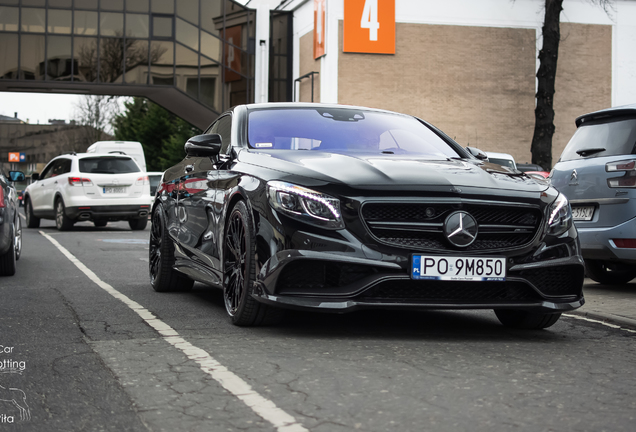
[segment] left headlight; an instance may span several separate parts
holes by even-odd
[[[296,185],[289,183],[277,181],[270,181],[267,186],[268,199],[271,206],[278,211],[286,215],[304,222],[324,228],[329,229],[340,229],[344,228],[344,224],[340,210],[340,202],[337,198]]]
[[[560,193],[550,207],[548,211],[548,234],[554,236],[559,236],[571,228],[573,221],[572,211],[568,200],[564,195]]]

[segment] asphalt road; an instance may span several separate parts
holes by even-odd
[[[197,283],[193,292],[157,294],[150,288],[147,275],[149,227],[141,232],[130,231],[126,223],[111,223],[104,229],[80,222],[72,232],[56,232],[52,221],[43,221],[41,229],[24,229],[24,251],[15,276],[0,278],[0,431],[310,431],[314,432],[363,431],[636,431],[636,332],[566,316],[554,326],[544,331],[516,331],[502,327],[491,311],[463,312],[458,311],[406,313],[373,311],[341,315],[291,313],[280,326],[265,328],[237,328],[226,319],[221,292]]]

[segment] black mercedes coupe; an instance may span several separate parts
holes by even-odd
[[[483,151],[462,147],[429,123],[408,115],[374,109],[339,105],[283,103],[236,106],[222,115],[203,133],[185,143],[185,160],[165,171],[153,203],[149,267],[151,286],[159,292],[191,289],[195,280],[222,289],[226,310],[235,325],[256,325],[276,322],[286,308],[345,313],[362,308],[422,309],[493,309],[502,325],[537,329],[552,326],[564,312],[583,306],[584,267],[568,200],[557,190],[518,171],[489,163]]]

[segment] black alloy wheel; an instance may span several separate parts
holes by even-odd
[[[8,249],[4,254],[0,254],[0,276],[13,276],[16,271],[16,260],[17,262],[16,253],[15,240],[16,236],[12,234],[11,238],[11,242]]]
[[[194,281],[173,268],[175,260],[174,253],[174,244],[167,232],[164,215],[163,206],[160,204],[155,207],[152,217],[152,223],[150,231],[149,252],[149,273],[151,285],[155,291],[160,292],[183,291],[189,290],[193,287]]]
[[[223,283],[223,293],[226,310],[233,324],[240,326],[263,325],[274,324],[282,318],[282,310],[259,303],[251,296],[255,277],[256,246],[253,219],[244,201],[238,201],[232,210],[226,224],[223,249],[224,268]]]
[[[72,228],[74,223],[73,220],[68,217],[65,212],[65,207],[62,198],[57,198],[55,205],[55,214],[56,228],[60,231],[67,231]]]
[[[24,205],[25,207],[25,211],[27,226],[29,228],[38,228],[40,225],[40,218],[35,216],[33,212],[33,208],[29,198],[27,198]]]
[[[587,276],[593,280],[601,284],[612,285],[617,285],[626,284],[636,277],[636,269],[633,265],[593,260],[585,260],[585,268]]]
[[[553,325],[559,320],[561,313],[549,314],[528,312],[523,310],[498,309],[494,311],[501,324],[507,327],[536,330],[548,328]]]

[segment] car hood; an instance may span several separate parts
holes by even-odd
[[[460,160],[433,160],[411,156],[366,154],[347,154],[316,151],[282,150],[266,151],[242,150],[237,157],[240,162],[280,171],[289,174],[307,177],[331,183],[341,183],[356,188],[364,188],[382,186],[409,187],[451,186],[478,187],[529,192],[540,192],[550,187],[544,182],[538,182],[522,173],[494,164]]]

